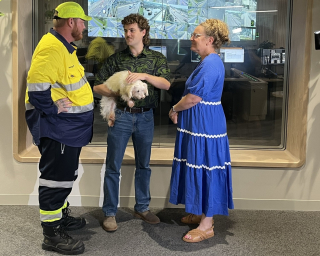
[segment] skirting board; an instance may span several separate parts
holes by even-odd
[[[320,211],[320,200],[306,200],[264,199],[256,199],[238,198],[234,198],[235,209],[250,210],[277,210],[300,211]],[[0,205],[38,205],[38,195],[34,194],[35,195],[0,195]],[[99,207],[101,207],[103,201],[103,197],[91,196],[86,196],[70,195],[68,199],[71,206]],[[150,207],[159,208],[183,208],[183,205],[174,205],[168,202],[168,198],[162,198],[152,197]],[[120,207],[133,207],[135,203],[134,197],[120,197]]]

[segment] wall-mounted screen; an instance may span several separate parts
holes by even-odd
[[[191,62],[200,62],[201,60],[201,59],[200,55],[192,51],[191,52]]]
[[[250,0],[250,5],[248,0],[239,0],[235,1],[225,0],[214,1],[210,0],[202,0],[199,3],[185,0],[151,0],[147,1],[111,0],[88,0],[88,14],[94,18],[88,22],[88,37],[112,37],[119,38],[124,37],[123,29],[121,21],[124,17],[132,13],[139,13],[148,19],[150,26],[150,37],[153,39],[189,39],[191,34],[196,26],[210,17],[223,20],[227,23],[230,31],[230,37],[232,41],[249,40],[255,40],[256,16],[257,0]]]
[[[285,64],[285,49],[262,49],[261,54],[261,59],[262,65],[270,65]]]
[[[220,57],[224,63],[243,63],[244,61],[244,49],[240,48],[220,48]]]
[[[149,49],[160,52],[161,53],[167,58],[167,50],[166,46],[149,46]]]

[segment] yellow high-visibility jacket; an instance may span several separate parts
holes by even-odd
[[[92,90],[85,76],[84,69],[80,63],[76,55],[76,46],[67,42],[59,33],[52,29],[48,34],[44,35],[37,46],[33,55],[30,68],[27,79],[27,87],[25,99],[26,109],[26,120],[34,140],[35,144],[39,144],[41,137],[48,137],[69,146],[80,147],[90,143],[92,136],[93,114],[94,104]],[[57,107],[54,102],[62,98],[69,98],[72,103],[72,107],[66,112],[58,113]]]

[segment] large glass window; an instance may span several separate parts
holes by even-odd
[[[173,147],[176,133],[176,125],[172,124],[168,117],[169,108],[180,100],[186,80],[198,63],[200,58],[190,50],[190,35],[198,24],[209,18],[216,18],[225,21],[228,25],[230,33],[231,44],[222,46],[219,54],[225,65],[226,74],[222,102],[227,121],[228,132],[231,148],[283,148],[285,144],[285,112],[287,67],[289,52],[287,39],[289,38],[289,19],[287,15],[290,7],[289,0],[207,0],[200,1],[182,0],[121,1],[115,0],[77,0],[93,18],[87,25],[87,30],[83,39],[77,42],[79,59],[85,68],[88,80],[93,84],[95,74],[99,68],[98,60],[85,58],[90,42],[97,37],[102,37],[115,52],[126,48],[121,22],[122,18],[131,13],[139,13],[143,15],[149,20],[151,41],[150,48],[161,52],[167,57],[169,66],[171,70],[171,87],[169,91],[161,91],[159,106],[155,111],[155,126],[154,147]],[[35,44],[52,26],[52,19],[54,8],[63,0],[48,0],[46,1],[37,1],[38,6]],[[99,95],[95,95],[95,115],[93,145],[106,145],[107,129],[107,124],[99,114]]]

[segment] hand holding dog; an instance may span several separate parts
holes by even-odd
[[[116,102],[115,95],[121,95],[121,99],[126,102],[131,109],[135,103],[133,99],[138,99],[136,100],[144,99],[148,94],[148,88],[147,84],[141,81],[138,73],[132,73],[128,71],[120,71],[115,73],[110,77],[103,83],[104,89],[99,90],[105,93],[101,93],[103,96],[100,101],[100,112],[104,119],[108,121],[109,128],[110,127],[114,126],[115,118],[115,114]],[[135,81],[131,83],[128,83],[127,77],[131,76],[130,81]]]
[[[127,78],[126,77],[126,82],[127,80],[128,84],[131,84],[138,80],[146,80],[146,78],[147,74],[143,73],[133,73],[130,71],[128,71],[129,74]]]

